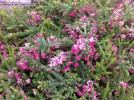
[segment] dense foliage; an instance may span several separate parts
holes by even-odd
[[[44,0],[40,0],[35,7],[12,8],[12,12],[0,9],[0,80],[0,100],[72,100],[133,100],[134,98],[134,36],[134,2],[131,0]]]

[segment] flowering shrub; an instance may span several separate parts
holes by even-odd
[[[119,0],[118,2],[115,0],[104,0],[96,1],[88,0],[86,1],[82,0],[78,2],[77,0],[44,0],[38,3],[34,8],[25,8],[21,9],[15,8],[13,13],[11,13],[1,10],[0,19],[1,17],[0,46],[0,71],[0,99],[5,100],[13,99],[27,100],[36,99],[34,100],[43,99],[50,99],[55,100],[59,99],[64,100],[68,99],[75,100],[79,99],[86,100],[106,100],[104,99],[113,100],[134,100],[134,84],[133,86],[134,78],[134,45],[133,36],[134,32],[133,27],[133,17],[132,13],[133,9],[132,7],[134,3],[130,0]],[[9,15],[13,16],[10,19]]]

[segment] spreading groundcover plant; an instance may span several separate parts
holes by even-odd
[[[134,100],[134,42],[134,30],[133,26],[134,22],[134,15],[133,17],[134,7],[133,9],[134,2],[131,0],[100,0],[96,1],[92,0],[42,0],[34,7],[13,8],[13,12],[12,13],[8,11],[0,10],[0,23],[1,21],[0,30],[0,99],[3,100],[73,100]]]

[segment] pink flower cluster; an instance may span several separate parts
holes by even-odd
[[[89,18],[85,15],[81,17],[80,20],[85,21],[89,20],[87,19]]]
[[[28,66],[28,60],[22,59],[21,59],[17,61],[16,65],[20,67],[21,69],[26,70],[34,70],[32,68]]]
[[[39,60],[40,56],[38,52],[39,51],[34,48],[32,48],[29,50],[27,52],[27,49],[26,51],[24,47],[20,47],[20,52],[26,56],[30,57],[35,60]]]
[[[82,96],[86,94],[87,92],[91,98],[92,96],[92,92],[93,94],[93,96],[94,100],[97,100],[97,94],[94,90],[94,93],[93,92],[94,89],[93,82],[92,80],[88,80],[87,83],[87,85],[83,85],[82,87],[82,91],[78,90],[77,93],[79,96]],[[76,86],[79,88],[82,86],[79,84]]]
[[[16,79],[17,83],[22,85],[22,80],[18,72],[13,71],[15,70],[10,70],[8,73],[9,78],[10,77],[13,77],[13,75]]]
[[[120,82],[120,84],[123,88],[124,87],[128,86],[128,83],[126,82]]]
[[[40,58],[46,59],[44,58],[46,58],[46,54],[44,53],[39,54],[38,50],[37,50],[34,48],[27,47],[29,48],[25,47],[20,47],[20,53],[22,53],[17,55],[20,56],[21,54],[21,58],[16,62],[17,67],[18,66],[23,70],[28,70],[33,71],[33,69],[31,65],[29,65],[29,59],[36,60],[40,60]]]
[[[34,22],[38,23],[39,22],[41,17],[40,16],[36,11],[32,11],[28,14],[34,17],[32,18],[34,19],[29,19],[28,22],[32,25],[34,25]]]
[[[22,81],[22,79],[19,73],[14,71],[15,70],[11,70],[8,72],[8,76],[11,77],[15,77],[18,84],[24,85]],[[27,80],[26,78],[26,83],[29,84],[31,83],[31,79],[29,77]]]
[[[134,68],[129,68],[128,71],[132,74],[134,74]]]
[[[94,55],[95,50],[94,45],[94,38],[92,37],[89,38],[91,39],[82,38],[78,39],[75,45],[73,45],[72,50],[71,48],[72,53],[76,55],[81,51],[89,50],[90,52],[88,52],[92,55]],[[89,47],[90,47],[90,48],[89,49]],[[92,50],[90,50],[90,49],[91,49]]]
[[[23,85],[22,79],[18,72],[15,72],[14,75],[17,81],[17,83]]]
[[[108,24],[112,26],[110,27],[113,27],[115,22],[121,27],[124,25],[124,21],[122,21],[123,16],[122,13],[125,6],[124,7],[125,3],[129,3],[127,1],[123,0],[121,1],[123,2],[119,2],[121,3],[115,5],[114,7],[113,14],[113,15],[109,17],[114,20],[109,21],[109,23]]]
[[[67,64],[62,70],[63,74],[64,73],[68,71],[70,71],[71,67],[71,66],[73,63],[73,62],[70,58],[67,62]]]
[[[0,41],[0,52],[4,58],[8,59],[8,55],[6,51],[7,50],[5,44],[4,45],[1,39]]]
[[[118,47],[114,45],[112,45],[112,49],[115,54],[118,52]]]
[[[70,14],[71,17],[74,17],[76,15],[77,11],[78,10],[73,10]]]
[[[50,58],[50,62],[49,62],[48,66],[53,67],[59,66],[59,65],[63,64],[63,61],[64,63],[67,59],[67,54],[68,56],[69,52],[62,52],[64,51],[61,52],[56,56],[52,58]]]
[[[76,32],[67,25],[66,25],[64,29],[63,28],[63,32],[67,32],[74,40],[78,39],[78,35],[77,32]],[[77,30],[78,32],[79,30],[79,26]]]
[[[47,42],[48,42],[50,47],[52,48],[50,49],[55,49],[59,48],[60,44],[59,40],[55,37],[57,36],[49,36],[51,37],[47,37]]]
[[[5,45],[3,43],[0,47],[0,49],[1,51],[6,50]]]
[[[12,77],[14,74],[14,70],[10,70],[8,73],[8,76]]]
[[[71,50],[72,50],[72,54],[73,52],[76,56],[80,51],[81,50],[85,50],[86,48],[86,42],[85,44],[86,39],[85,38],[82,38],[78,39],[76,44],[74,45],[73,46]]]
[[[80,8],[78,11],[81,13],[87,13],[91,18],[95,17],[96,13],[94,10],[95,10],[95,6],[93,5],[86,4],[84,8]]]
[[[26,78],[26,83],[29,84],[31,83],[31,79],[29,77],[27,80]]]

